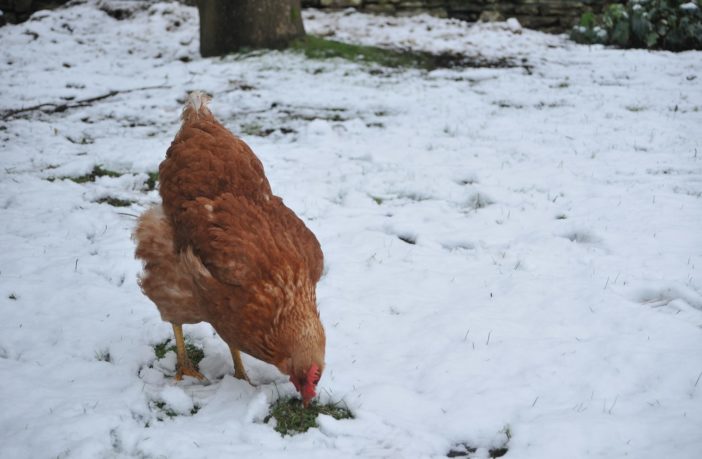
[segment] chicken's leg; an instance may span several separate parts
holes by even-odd
[[[234,378],[245,380],[250,383],[250,381],[246,373],[241,357],[240,352],[236,347],[229,346],[233,358],[234,368]]]
[[[175,377],[176,381],[182,380],[184,375],[194,377],[200,380],[206,380],[206,378],[198,371],[195,368],[187,355],[182,329],[182,325],[178,324],[172,324],[175,336],[176,344],[177,361],[176,368],[176,373]]]

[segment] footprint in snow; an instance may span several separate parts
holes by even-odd
[[[685,286],[675,285],[661,285],[652,287],[643,287],[633,292],[634,300],[654,308],[659,308],[663,307],[672,308],[676,313],[689,308],[693,308],[702,312],[702,295],[694,290]]]
[[[575,230],[561,235],[561,237],[565,238],[573,242],[581,244],[598,244],[602,242],[602,239],[593,233],[589,231],[585,230]]]
[[[444,249],[450,252],[461,251],[466,251],[475,250],[476,246],[472,243],[467,241],[445,241],[441,243],[441,244]]]

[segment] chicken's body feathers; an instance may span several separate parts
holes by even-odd
[[[183,112],[183,123],[159,169],[162,205],[146,212],[141,216],[135,234],[137,245],[136,256],[144,261],[144,272],[139,281],[144,293],[156,303],[163,319],[175,323],[209,322],[229,345],[276,366],[289,374],[307,369],[313,363],[323,368],[325,339],[316,304],[315,287],[322,273],[323,255],[316,237],[292,211],[272,192],[261,163],[248,146],[220,124],[207,107],[205,96],[190,97]]]

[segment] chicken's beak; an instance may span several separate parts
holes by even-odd
[[[303,390],[302,392],[301,390],[302,399],[304,408],[308,408],[312,400],[316,395],[316,394],[314,390]]]

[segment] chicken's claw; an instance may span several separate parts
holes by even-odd
[[[234,376],[235,378],[246,381],[247,382],[251,385],[253,386],[253,384],[251,382],[251,381],[245,371],[239,372],[238,373],[235,369]]]
[[[187,354],[185,344],[182,328],[182,324],[173,324],[174,333],[176,342],[176,351],[177,359],[175,380],[180,382],[183,378],[183,376],[190,376],[202,381],[207,381],[207,378],[204,376],[195,368]]]
[[[197,379],[201,381],[208,381],[206,377],[197,370],[191,366],[186,366],[182,367],[178,366],[176,370],[175,379],[177,381],[183,380],[183,376],[189,376]]]

